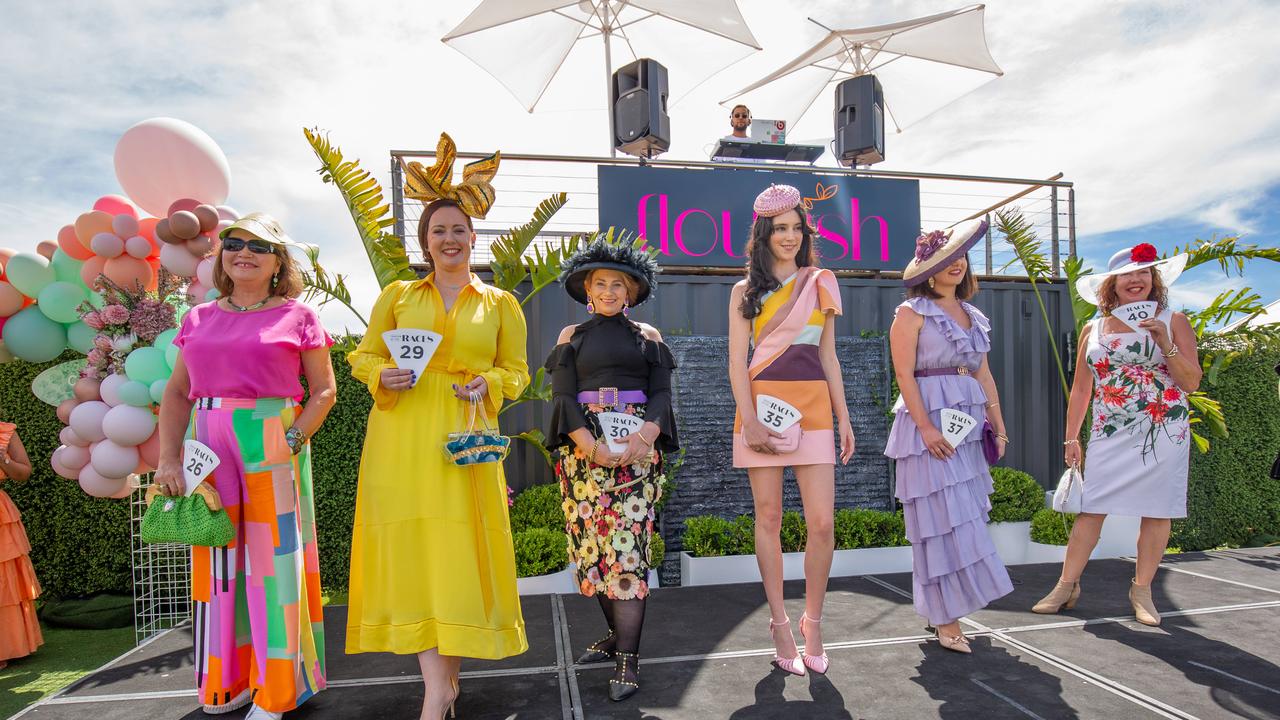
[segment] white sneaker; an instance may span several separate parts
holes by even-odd
[[[255,704],[254,704],[246,715],[244,720],[282,720],[283,713],[268,711]]]
[[[203,705],[203,711],[207,714],[223,714],[235,711],[243,707],[249,703],[251,695],[250,690],[246,688],[238,695],[227,703],[220,705]]]

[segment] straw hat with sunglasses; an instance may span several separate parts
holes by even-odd
[[[218,261],[214,265],[214,285],[222,296],[224,305],[235,311],[246,312],[266,307],[276,298],[294,298],[301,294],[303,288],[301,275],[296,262],[288,250],[292,248],[309,255],[314,252],[314,246],[296,242],[287,235],[278,221],[268,214],[255,212],[246,215],[222,230],[219,235],[221,242]]]

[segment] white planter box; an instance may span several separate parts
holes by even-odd
[[[1026,554],[1024,560],[1024,564],[1044,563],[1060,563],[1065,559],[1066,545],[1060,545],[1043,544],[1028,540]]]
[[[1102,558],[1131,557],[1136,555],[1136,544],[1141,521],[1139,517],[1108,515],[1104,523],[1098,542],[1090,558]]]
[[[1021,522],[994,522],[987,525],[988,530],[1000,558],[1005,565],[1023,564],[1026,560],[1028,546],[1030,542],[1029,534],[1030,528],[1030,521]]]
[[[545,575],[521,578],[517,579],[518,591],[520,595],[562,594],[573,594],[578,592],[578,586],[576,576],[576,564],[571,564],[562,571]],[[651,589],[660,587],[658,573],[651,569],[648,574],[648,584]]]
[[[696,558],[682,551],[681,558],[682,586],[728,584],[752,582],[759,582],[760,576],[755,555],[749,555]],[[909,546],[902,547],[868,548],[835,551],[830,576],[835,577],[903,572],[911,571],[912,554]],[[784,569],[784,580],[804,579],[804,552],[783,553]]]

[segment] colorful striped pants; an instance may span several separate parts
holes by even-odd
[[[188,434],[211,448],[220,461],[211,479],[237,531],[236,539],[225,548],[192,547],[192,583],[197,687],[200,700],[208,709],[241,703],[248,694],[261,708],[279,713],[294,709],[325,686],[324,636],[309,446],[296,456],[290,452],[284,434],[299,411],[293,399],[244,399],[206,398],[197,400]]]

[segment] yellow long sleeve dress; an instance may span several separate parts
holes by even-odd
[[[520,306],[511,294],[483,283],[474,275],[447,312],[432,275],[417,281],[400,281],[385,288],[374,307],[366,335],[348,358],[354,377],[366,383],[374,399],[361,460],[351,555],[346,653],[385,652],[412,654],[435,648],[444,655],[498,660],[527,650],[525,627],[520,609],[504,472],[499,462],[456,467],[442,450],[448,433],[466,429],[469,406],[455,397],[452,386],[482,375],[489,385],[483,403],[493,423],[505,399],[515,399],[530,381],[526,355],[526,325]],[[386,330],[427,329],[444,335],[442,342],[412,389],[398,392],[380,387],[381,371],[395,366],[382,336]]]

